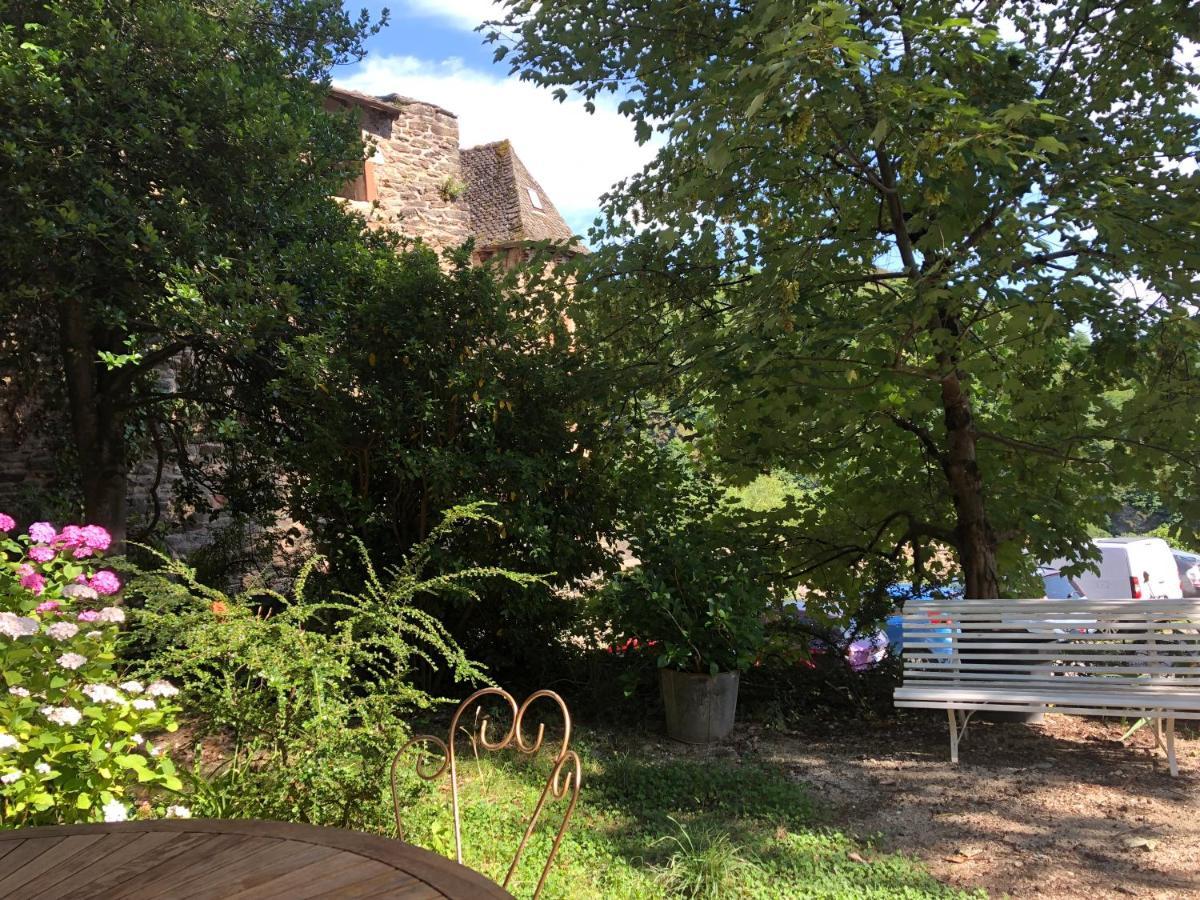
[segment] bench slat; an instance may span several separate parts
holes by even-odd
[[[1072,640],[1070,635],[1052,638],[1030,639],[1019,641],[972,639],[965,640],[958,636],[946,635],[938,641],[922,642],[914,645],[912,653],[916,655],[918,647],[932,651],[939,649],[944,651],[952,645],[967,653],[977,650],[1007,649],[1028,651],[1038,646],[1076,648],[1084,649],[1089,652],[1112,652],[1124,647],[1131,653],[1152,653],[1155,647],[1151,642],[1105,643],[1088,640]],[[1161,652],[1179,651],[1192,652],[1200,662],[1200,644],[1181,646],[1172,642],[1161,642]],[[906,644],[905,654],[910,654]]]
[[[996,684],[990,686],[938,684],[931,686],[904,686],[896,689],[895,695],[898,700],[947,699],[970,701],[1005,700],[1019,702],[1055,704],[1057,699],[1067,703],[1100,707],[1119,705],[1159,708],[1166,701],[1170,701],[1162,708],[1200,711],[1200,691],[1178,691],[1169,694],[1146,690],[1102,691],[1075,690],[1061,691],[1048,689],[1032,690],[1020,686]]]
[[[989,652],[977,653],[972,650],[957,654],[965,660],[969,655],[972,661],[1005,660],[1016,662],[1042,662],[1053,659],[1074,662],[1112,662],[1128,658],[1132,663],[1143,659],[1148,664],[1152,659],[1150,654],[1110,653],[1076,653],[1069,646],[1058,646],[1055,653],[995,653]],[[948,644],[924,653],[913,653],[905,657],[905,665],[920,665],[923,661],[940,662],[951,666],[957,657]],[[1154,663],[1183,668],[1200,666],[1200,659],[1197,654],[1189,653],[1185,655],[1175,654],[1157,654],[1153,656]]]

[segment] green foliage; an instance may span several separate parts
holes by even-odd
[[[124,481],[131,453],[141,448],[172,456],[194,438],[194,423],[236,405],[231,390],[254,371],[263,342],[295,312],[296,292],[280,265],[282,249],[294,241],[311,242],[329,218],[357,227],[329,198],[365,153],[356,122],[321,110],[331,66],[357,58],[372,27],[365,18],[350,18],[336,0],[225,0],[216,6],[172,0],[63,0],[51,3],[0,0],[0,193],[6,198],[0,222],[0,329],[6,369],[23,370],[21,384],[37,401],[69,410],[87,517],[121,534],[124,528]],[[172,379],[159,378],[159,367],[168,360],[179,363]]]
[[[997,596],[1018,586],[1036,561],[1083,552],[1089,525],[1107,520],[1121,484],[1150,488],[1181,514],[1182,530],[1196,528],[1200,398],[1197,387],[1200,176],[1189,168],[1196,152],[1198,65],[1180,48],[1200,32],[1196,6],[1178,1],[1096,12],[1087,4],[988,1],[956,16],[943,2],[751,2],[732,14],[722,4],[651,1],[631,10],[606,4],[514,2],[494,38],[513,38],[507,58],[523,78],[598,102],[612,92],[643,140],[659,131],[663,143],[654,161],[611,193],[593,242],[603,245],[580,272],[579,333],[605,335],[604,350],[636,374],[630,392],[654,385],[682,411],[704,405],[714,414],[698,424],[712,451],[743,481],[782,468],[813,488],[790,515],[791,570],[819,589],[846,595],[866,569],[915,575],[949,548],[972,596]]]
[[[621,440],[605,423],[607,382],[586,353],[572,351],[561,282],[537,279],[538,262],[504,281],[492,267],[472,267],[467,246],[445,259],[420,245],[355,232],[286,254],[287,268],[305,295],[313,297],[273,347],[271,368],[259,389],[246,391],[226,439],[246,461],[226,478],[226,494],[236,506],[269,510],[281,508],[311,529],[320,549],[337,562],[351,535],[363,539],[375,559],[390,563],[427,535],[441,509],[479,499],[495,503],[503,528],[465,533],[438,552],[446,566],[470,561],[554,572],[556,588],[612,566],[601,537],[611,535],[620,489],[609,474]],[[493,582],[483,604],[452,603],[445,618],[467,651],[478,654],[486,644],[491,662],[504,668],[522,668],[569,623],[574,607],[546,585],[518,592]]]
[[[103,606],[96,590],[76,579],[92,580],[108,593],[118,586],[111,570],[96,581],[95,556],[81,562],[65,547],[51,560],[40,562],[27,555],[33,540],[0,539],[0,642],[3,646],[3,677],[0,709],[0,827],[14,827],[125,819],[131,803],[154,788],[177,789],[182,787],[173,762],[147,739],[176,729],[175,687],[160,679],[146,685],[134,680],[121,681],[123,667],[117,655],[124,610],[116,605]]]
[[[637,563],[628,565],[602,588],[597,599],[597,614],[619,645],[643,644],[654,648],[659,667],[711,673],[743,669],[753,663],[762,644],[764,616],[770,603],[772,582],[777,570],[759,532],[749,526],[718,484],[699,468],[686,449],[676,441],[662,448],[652,447],[629,464],[653,472],[656,496],[630,517],[626,527],[630,553]]]
[[[538,582],[536,577],[489,567],[470,567],[442,574],[426,574],[435,544],[468,523],[496,522],[476,505],[452,510],[399,567],[378,574],[362,546],[358,545],[361,588],[353,593],[330,589],[311,597],[319,559],[310,560],[297,579],[290,598],[271,590],[253,589],[232,597],[199,583],[189,567],[162,556],[159,570],[141,574],[129,584],[129,594],[143,603],[136,616],[137,634],[151,665],[178,677],[197,738],[216,748],[223,761],[218,772],[194,772],[193,806],[198,813],[234,812],[239,817],[270,818],[363,828],[377,827],[387,818],[381,785],[390,757],[408,734],[408,717],[441,701],[418,687],[419,669],[445,667],[456,682],[483,681],[483,670],[467,658],[438,619],[415,605],[416,598],[454,594],[476,599],[476,582],[499,577],[524,587]]]

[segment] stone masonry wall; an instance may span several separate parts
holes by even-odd
[[[454,186],[462,184],[458,122],[454,115],[431,104],[399,98],[388,98],[388,102],[400,108],[402,113],[394,119],[382,111],[364,108],[362,122],[365,134],[376,143],[376,152],[372,161],[379,208],[378,213],[386,227],[407,235],[419,236],[436,249],[458,246],[470,236],[470,214],[464,198],[452,196]]]

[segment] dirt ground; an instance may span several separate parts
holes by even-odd
[[[960,750],[960,764],[949,763],[948,727],[943,713],[916,711],[882,726],[825,727],[816,732],[778,733],[749,726],[736,731],[731,744],[712,752],[765,760],[784,766],[797,779],[812,785],[814,795],[827,809],[831,825],[853,833],[882,849],[918,855],[941,881],[964,888],[984,888],[992,897],[1084,898],[1200,898],[1200,728],[1192,727],[1176,738],[1180,776],[1173,779],[1148,727],[1121,744],[1122,722],[1052,715],[1040,725],[972,721]]]

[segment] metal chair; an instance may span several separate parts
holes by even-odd
[[[526,740],[523,730],[523,720],[528,709],[536,702],[544,698],[556,703],[563,717],[563,734],[549,775],[502,884],[507,889],[549,796],[559,801],[567,796],[568,802],[549,854],[533,895],[535,899],[540,895],[550,868],[556,856],[579,797],[581,785],[581,761],[576,752],[570,749],[571,720],[567,705],[557,693],[547,690],[537,691],[519,705],[511,694],[501,688],[489,687],[477,691],[459,705],[451,722],[447,742],[434,735],[416,736],[404,744],[392,759],[390,782],[398,836],[404,837],[397,781],[399,766],[406,751],[417,745],[422,749],[416,760],[415,771],[423,780],[434,781],[449,771],[451,786],[451,801],[457,862],[463,864],[460,812],[455,744],[465,712],[485,698],[495,696],[507,702],[512,716],[510,727],[501,740],[493,741],[487,735],[490,718],[478,708],[470,735],[473,746],[490,751],[500,751],[511,747],[520,753],[532,756],[540,751],[544,736],[544,724],[538,724],[536,736],[532,743]],[[437,747],[442,756],[441,764],[433,769],[426,747],[431,744]]]

